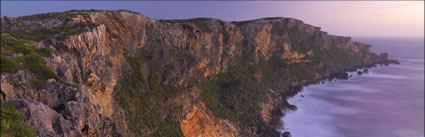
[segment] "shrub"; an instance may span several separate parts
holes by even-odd
[[[0,133],[1,137],[36,137],[35,133],[32,130],[29,126],[22,122],[22,121],[25,117],[21,114],[17,112],[15,106],[7,104],[1,104],[1,126]]]
[[[52,49],[47,47],[43,47],[45,48],[41,48],[39,49],[39,53],[43,56],[49,56],[51,53]]]
[[[1,60],[0,65],[1,72],[12,73],[17,72],[18,68],[19,70],[19,65],[16,61],[5,56],[1,56]]]
[[[134,132],[138,136],[150,136],[159,137],[163,136],[184,137],[178,122],[168,117],[173,113],[176,113],[177,109],[169,104],[167,104],[167,99],[185,90],[182,87],[163,84],[158,81],[159,75],[155,73],[150,74],[147,80],[144,79],[144,75],[142,71],[143,64],[150,59],[145,56],[139,56],[127,58],[127,62],[131,67],[132,71],[128,77],[120,80],[114,88],[116,94],[115,98],[118,102],[123,111],[130,130]],[[159,116],[167,112],[167,118],[163,119]]]
[[[49,12],[51,13],[34,14],[35,15],[22,16],[17,18],[18,21],[24,20],[29,21],[41,21],[45,19],[54,18],[61,18],[66,20],[70,20],[72,18],[72,14],[69,14],[72,12]]]
[[[248,24],[254,20],[250,20],[248,21],[232,21],[231,23],[239,27],[241,27],[247,24]]]
[[[205,21],[209,20],[207,19],[209,18],[192,18],[194,19],[189,19],[173,20],[159,20],[159,22],[163,22],[165,23],[169,22],[170,23],[192,23],[200,29],[206,32],[212,32],[212,31],[209,27],[207,23]]]
[[[16,39],[7,33],[1,33],[1,45],[6,45],[12,43],[13,43],[17,40]]]
[[[219,73],[216,79],[209,81],[204,81],[202,84],[202,88],[201,97],[208,107],[213,111],[216,116],[228,119],[237,122],[243,126],[254,126],[261,121],[259,103],[264,100],[266,94],[270,93],[261,83],[255,80],[252,75],[254,71],[253,67],[245,66],[233,66],[229,72],[223,73]]]
[[[2,32],[6,32],[10,34],[12,36],[18,39],[22,39],[36,41],[47,40],[48,38],[55,37],[60,40],[63,40],[67,38],[72,35],[75,35],[80,34],[89,30],[97,26],[97,24],[91,23],[83,23],[69,24],[67,20],[64,21],[64,25],[51,28],[45,28],[29,29],[25,29],[29,25],[22,24],[23,27],[16,30],[11,30],[8,28],[2,28]],[[32,17],[18,18],[20,20],[38,20],[36,15],[36,17]],[[7,35],[4,36],[7,37]],[[43,17],[44,19],[44,14]]]
[[[19,40],[15,42],[16,43],[11,44],[11,46],[17,53],[21,53],[26,54],[34,53],[34,51],[33,42],[28,40]]]
[[[34,53],[32,53],[19,57],[15,58],[18,62],[22,62],[24,64],[24,68],[28,70],[36,75],[38,79],[44,81],[52,78],[57,80],[60,81],[62,80],[54,73],[54,72],[51,68],[46,65],[43,57],[38,54]]]
[[[15,53],[20,53],[27,54],[34,53],[34,51],[33,42],[28,40],[17,40],[13,42],[9,42],[5,45],[2,45],[2,49],[4,49],[12,51]]]

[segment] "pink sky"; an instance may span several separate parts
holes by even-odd
[[[285,2],[281,2],[275,5],[272,9],[276,16],[287,16],[301,19],[305,22],[316,26],[320,26],[324,30],[334,34],[349,36],[368,36],[391,37],[397,36],[398,37],[424,37],[424,1],[410,1],[406,2],[402,1],[333,1],[323,2],[325,1],[309,2],[304,1],[298,2],[291,2],[287,1]],[[297,7],[291,8],[290,12],[285,12],[285,9],[278,8],[279,6],[286,7],[288,4],[293,5],[297,5]]]
[[[300,19],[309,24],[320,27],[331,34],[358,37],[366,37],[370,36],[377,37],[424,37],[424,1],[322,1],[229,1],[206,1],[202,2],[196,1],[161,1],[157,2],[153,1],[71,1],[1,1],[1,12],[2,16],[16,16],[29,15],[39,13],[63,11],[74,9],[104,9],[108,10],[125,9],[135,11],[156,19],[176,19],[200,17],[212,17],[228,21],[243,20],[249,20],[258,18],[279,16],[284,17],[291,17]]]

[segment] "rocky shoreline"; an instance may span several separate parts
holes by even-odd
[[[308,85],[320,84],[321,81],[326,80],[331,81],[334,79],[338,79],[345,80],[352,76],[349,76],[348,72],[355,72],[359,69],[363,69],[363,71],[358,71],[363,73],[369,69],[375,67],[377,67],[377,65],[384,65],[388,66],[390,64],[400,64],[400,61],[392,59],[388,60],[385,60],[370,64],[363,65],[345,69],[339,72],[335,72],[313,80],[297,84],[289,88],[288,92],[284,92],[284,94],[282,94],[283,100],[281,104],[278,108],[278,112],[277,110],[273,111],[273,119],[277,119],[279,120],[286,115],[280,110],[285,110],[296,111],[297,109],[298,108],[294,105],[290,104],[286,101],[290,98],[293,97],[299,93],[302,92],[303,87],[310,86]],[[290,132],[288,131],[287,131],[282,133],[281,134],[282,137],[292,137]],[[281,124],[274,127],[284,127],[283,123],[278,123]]]
[[[282,115],[280,108],[285,107],[296,109],[286,102],[286,98],[295,95],[303,86],[315,83],[328,78],[349,78],[345,72],[361,67],[372,67],[376,64],[398,63],[387,59],[389,54],[383,53],[379,55],[370,51],[371,45],[353,41],[350,37],[332,35],[302,21],[292,18],[274,17],[235,22],[229,22],[211,18],[200,18],[177,20],[155,20],[138,13],[122,10],[114,11],[80,10],[73,10],[64,12],[39,14],[14,18],[1,17],[2,41],[2,72],[9,72],[1,75],[2,84],[0,98],[2,102],[21,102],[15,104],[16,110],[28,116],[25,120],[38,135],[89,137],[98,136],[170,136],[174,137],[223,136],[278,137],[279,133],[274,129]],[[49,118],[33,114],[42,114],[49,111]],[[9,66],[3,68],[3,61]]]

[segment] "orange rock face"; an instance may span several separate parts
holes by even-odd
[[[182,130],[184,134],[184,136],[189,137],[235,137],[236,135],[236,131],[237,131],[234,125],[227,120],[223,120],[215,117],[211,111],[202,103],[198,105],[193,107],[193,111],[187,114],[186,116],[186,120],[181,121],[180,124]]]

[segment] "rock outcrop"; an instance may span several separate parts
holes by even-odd
[[[61,13],[51,13],[15,18],[3,17],[1,21],[2,33],[7,33],[19,39],[28,39],[36,41],[35,49],[48,48],[53,50],[43,58],[47,64],[61,80],[50,79],[38,85],[30,84],[38,78],[28,70],[20,70],[15,73],[1,73],[1,103],[15,104],[20,112],[27,116],[25,121],[35,130],[38,136],[88,136],[222,136],[228,137],[237,136],[280,136],[274,129],[278,123],[276,119],[280,104],[285,101],[285,94],[292,86],[330,76],[348,69],[380,63],[389,63],[388,54],[377,55],[370,52],[370,45],[354,42],[348,37],[330,35],[313,26],[292,18],[267,18],[241,22],[230,22],[207,18],[167,21],[157,20],[129,11],[70,11]],[[59,31],[51,31],[43,37],[32,38],[28,35],[55,29]]]

